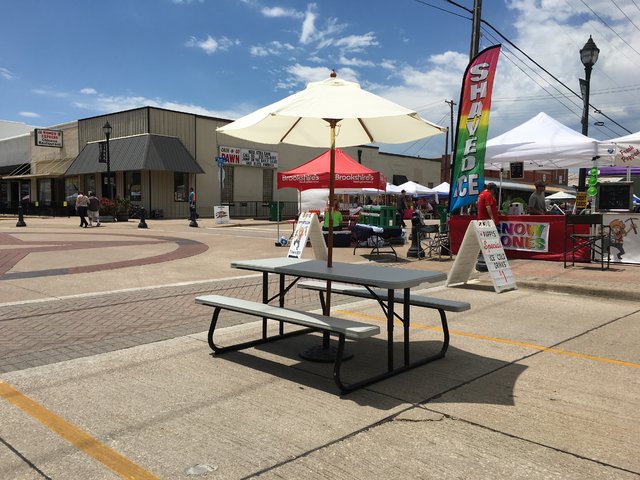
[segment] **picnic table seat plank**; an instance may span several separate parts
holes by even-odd
[[[350,384],[345,384],[341,378],[341,368],[346,338],[353,340],[358,340],[374,336],[380,333],[380,326],[355,321],[284,308],[237,298],[215,295],[206,295],[196,298],[195,303],[215,308],[208,333],[208,341],[209,345],[216,355],[231,351],[235,351],[255,346],[260,344],[315,331],[329,332],[338,336],[338,347],[333,370],[333,378],[340,391],[344,394],[375,382],[390,375],[388,373],[378,375]],[[281,330],[277,335],[267,336],[265,329],[261,338],[223,347],[216,345],[214,341],[214,335],[219,315],[222,310],[226,310],[274,320],[306,327],[302,329],[285,333]]]
[[[453,312],[461,312],[471,309],[470,303],[465,302],[438,298],[420,295],[410,294],[410,305],[415,306],[437,309]],[[378,298],[388,302],[388,294],[387,290],[381,289],[370,289],[363,287],[345,284],[332,283],[332,292],[350,296],[377,300]],[[326,282],[309,280],[307,281],[298,282],[298,288],[302,288],[322,292],[326,291]],[[401,292],[395,291],[394,297],[394,301],[400,303],[404,303],[404,297]]]

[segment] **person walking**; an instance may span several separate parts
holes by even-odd
[[[399,217],[396,223],[404,228],[406,225],[404,221],[404,215],[407,208],[406,197],[406,191],[403,189],[397,199],[397,216]]]
[[[188,197],[190,216],[190,218],[191,222],[195,222],[197,213],[196,212],[196,195],[192,186],[190,190]]]
[[[86,218],[88,210],[89,202],[88,197],[84,195],[83,191],[79,191],[76,201],[76,209],[80,218],[80,226],[85,228],[89,225]]]
[[[98,228],[100,226],[99,215],[100,201],[95,195],[93,191],[89,191],[89,195],[88,200],[89,201],[88,210],[89,226],[91,227],[93,224],[94,219]]]

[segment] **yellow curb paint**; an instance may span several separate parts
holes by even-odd
[[[111,449],[87,433],[57,415],[5,382],[0,381],[0,397],[16,406],[83,452],[101,463],[123,479],[132,480],[160,480],[156,476],[145,470],[122,455]]]
[[[449,330],[450,334],[501,343],[558,354],[578,358],[627,367],[640,369],[640,364],[591,355],[583,354],[534,344],[530,344],[517,341],[482,335],[463,331]],[[386,322],[386,318],[342,310],[338,310],[335,312],[345,315],[369,319],[382,322]],[[409,324],[414,328],[438,331],[442,331],[442,327],[435,327],[423,325]],[[394,323],[403,324],[397,320]]]

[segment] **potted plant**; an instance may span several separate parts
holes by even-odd
[[[129,217],[129,213],[131,206],[131,201],[127,198],[122,198],[118,197],[116,200],[116,217],[117,221],[128,221]]]
[[[99,209],[100,220],[103,222],[107,222],[111,221],[115,218],[116,212],[116,205],[113,201],[106,197],[102,197],[100,200],[100,211]]]

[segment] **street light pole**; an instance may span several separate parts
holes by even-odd
[[[582,125],[582,134],[588,136],[589,97],[590,93],[590,82],[592,69],[596,62],[600,51],[590,35],[590,37],[584,46],[580,51],[580,57],[585,69],[585,80],[580,79],[580,85],[583,98],[583,112],[581,121]],[[578,191],[585,191],[586,187],[586,168],[581,168],[579,172],[579,182]]]
[[[107,121],[103,127],[103,131],[105,135],[106,139],[106,162],[107,166],[108,198],[113,201],[111,178],[110,165],[110,157],[109,142],[112,130],[111,124]]]

